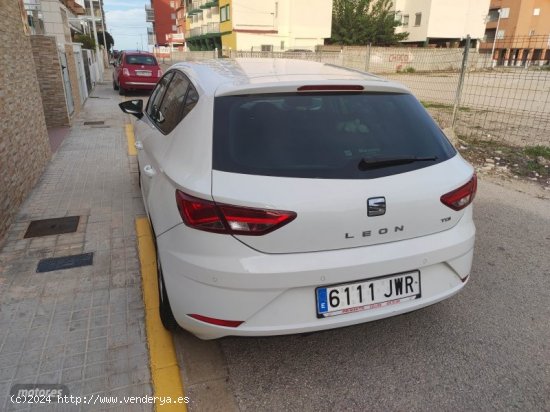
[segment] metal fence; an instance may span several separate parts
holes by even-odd
[[[372,47],[320,47],[315,51],[304,50],[288,51],[224,51],[224,57],[239,58],[278,58],[297,59],[321,62],[374,73],[406,85],[422,102],[443,129],[452,127],[457,136],[469,140],[490,140],[513,146],[550,146],[550,40],[546,37],[538,42],[530,39],[490,39],[475,48],[471,47],[442,49],[396,47],[392,48]],[[222,54],[217,51],[203,52],[172,52],[166,62],[212,58]]]

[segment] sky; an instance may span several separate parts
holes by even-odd
[[[145,4],[150,5],[149,0],[103,0],[107,30],[112,36],[115,42],[113,49],[119,50],[130,49],[140,49],[147,50],[147,24],[145,21]]]

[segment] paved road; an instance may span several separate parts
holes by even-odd
[[[476,203],[475,214],[478,231],[477,246],[471,281],[462,293],[442,303],[407,315],[352,327],[307,335],[266,338],[225,338],[218,342],[227,367],[230,391],[234,394],[239,409],[248,411],[267,410],[311,411],[316,410],[447,410],[460,411],[483,410],[550,410],[550,202],[482,181]],[[212,342],[206,342],[202,348],[206,349]]]

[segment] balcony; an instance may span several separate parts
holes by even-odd
[[[215,22],[216,23],[210,23],[202,25],[198,27],[192,28],[186,32],[185,37],[187,39],[191,39],[199,37],[214,37],[219,36],[220,30],[219,23]]]
[[[154,11],[155,10],[151,7],[145,6],[146,17],[145,21],[148,22],[155,22]]]
[[[208,23],[207,28],[207,33],[210,34],[215,34],[220,33],[220,24],[217,22],[211,22],[213,23]]]
[[[218,0],[195,0],[191,2],[188,13],[189,15],[198,14],[202,12],[202,10],[210,8],[218,5]]]
[[[86,13],[86,9],[85,7],[84,0],[64,0],[63,2],[68,9],[76,15],[82,15]]]
[[[201,5],[202,1],[200,0],[194,0],[196,1],[192,1],[189,7],[189,9],[188,14],[191,15],[202,13]]]
[[[201,0],[201,4],[200,7],[201,9],[205,9],[219,5],[218,4],[218,0]]]

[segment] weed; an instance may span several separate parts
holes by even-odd
[[[542,146],[540,145],[538,146],[534,146],[526,147],[524,150],[525,154],[532,157],[536,157],[541,156],[547,159],[550,159],[550,147],[546,146]]]

